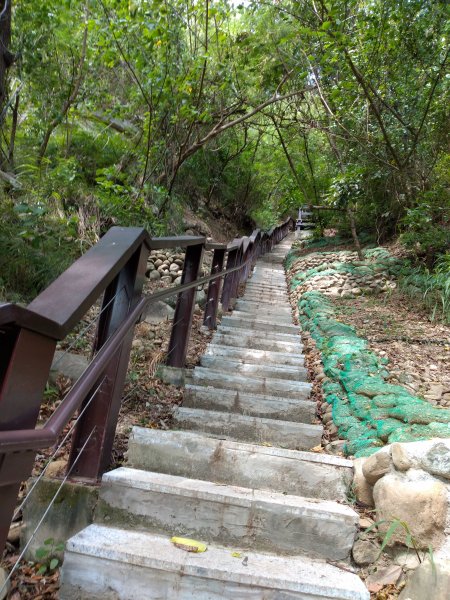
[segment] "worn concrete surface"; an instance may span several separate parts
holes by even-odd
[[[261,553],[245,552],[245,556],[233,557],[229,548],[209,546],[207,551],[199,554],[186,552],[173,546],[167,536],[160,536],[93,525],[68,541],[60,595],[61,600],[143,600],[185,600],[194,598],[203,600],[369,600],[369,595],[360,579],[323,561],[314,561],[305,557],[279,557]]]
[[[291,421],[297,421],[305,423],[312,423],[315,415],[316,405],[311,400],[302,400],[265,395],[249,394],[232,390],[218,389],[192,385],[187,385],[185,389],[183,406],[238,413],[248,415]]]
[[[262,489],[314,498],[328,499],[345,502],[353,473],[352,462],[341,458],[332,456],[236,442],[211,438],[197,433],[181,431],[163,431],[134,427],[130,436],[127,457],[129,466],[170,474],[257,489]]]

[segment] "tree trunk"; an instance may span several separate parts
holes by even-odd
[[[9,49],[11,41],[11,4],[12,0],[3,0],[1,3],[2,7],[0,10],[0,112],[4,107],[8,96],[6,80],[7,76],[7,71],[14,61],[14,56]]]
[[[360,261],[364,259],[362,251],[360,242],[357,233],[356,227],[353,210],[348,206],[346,211],[349,219],[352,236],[355,244],[357,254]]]

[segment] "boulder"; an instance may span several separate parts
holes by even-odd
[[[426,549],[430,546],[436,549],[442,541],[447,513],[447,490],[443,484],[418,470],[413,478],[411,469],[408,473],[408,477],[400,473],[389,473],[376,482],[373,492],[378,521],[380,522],[378,527],[381,538],[385,536],[393,520],[398,519],[405,522],[414,540],[416,547]],[[387,545],[392,546],[398,543],[412,547],[411,541],[408,537],[408,532],[403,526],[399,525],[390,538]]]
[[[81,355],[63,351],[56,351],[53,360],[49,377],[49,381],[54,385],[59,375],[62,375],[75,382],[80,377],[87,367],[90,361],[86,357]]]
[[[145,322],[151,324],[155,325],[171,319],[173,318],[175,312],[173,308],[164,302],[160,301],[156,301],[151,303],[148,308],[147,313],[145,318]]]
[[[399,600],[422,600],[426,599],[435,600],[448,600],[450,597],[450,561],[434,557],[432,564],[429,560],[422,563],[418,568],[411,572],[404,588],[399,596]]]
[[[366,566],[375,562],[378,558],[380,554],[380,544],[375,540],[368,538],[364,540],[364,536],[356,540],[353,546],[352,550],[352,554],[354,562],[359,566]]]
[[[441,441],[434,444],[427,452],[422,460],[422,468],[423,468],[430,473],[446,479],[450,479],[450,443]]]
[[[413,462],[409,456],[404,444],[398,443],[393,443],[391,446],[391,453],[392,461],[395,467],[399,471],[407,471],[413,466]]]
[[[3,600],[7,598],[10,588],[10,584],[9,582],[5,585],[8,575],[7,571],[1,567],[0,568],[0,600]]]
[[[392,462],[391,456],[389,451],[383,449],[383,450],[377,452],[370,456],[364,463],[362,469],[365,479],[366,477],[367,482],[373,485],[384,475],[390,471]]]
[[[158,270],[154,270],[149,273],[149,277],[150,281],[155,281],[159,280],[161,276]]]
[[[354,493],[357,499],[361,504],[366,505],[370,507],[374,507],[373,488],[367,481],[363,474],[362,468],[364,463],[367,459],[365,458],[355,458],[353,462],[354,471],[353,488]]]
[[[204,290],[199,290],[196,294],[196,303],[201,307],[203,307],[205,305],[206,301],[206,294]]]

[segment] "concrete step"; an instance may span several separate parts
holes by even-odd
[[[310,557],[341,561],[349,558],[359,520],[357,513],[349,507],[330,501],[320,501],[289,495],[220,484],[122,467],[104,475],[95,517],[96,523],[149,531],[170,536],[180,536],[260,551],[279,552],[291,555],[296,555],[307,552]]]
[[[245,330],[255,330],[271,332],[273,337],[278,337],[278,334],[283,333],[298,335],[299,331],[299,327],[292,324],[292,320],[289,324],[283,323],[275,323],[269,319],[265,320],[262,316],[257,318],[248,316],[244,318],[233,314],[230,316],[224,316],[221,320],[221,326],[232,328],[233,327]]]
[[[289,308],[291,311],[291,306],[287,298],[282,300],[276,300],[272,299],[268,300],[260,297],[247,298],[243,296],[238,299],[238,302],[242,302],[261,305],[265,305],[269,310],[275,308]]]
[[[241,304],[250,306],[260,305],[264,305],[268,311],[276,311],[280,310],[292,312],[292,308],[287,298],[284,300],[279,302],[271,301],[263,301],[260,299],[245,299],[243,296],[237,299],[236,306]]]
[[[263,363],[257,364],[247,363],[241,360],[237,360],[227,359],[222,356],[215,357],[208,355],[203,355],[200,361],[201,367],[210,368],[217,371],[225,371],[237,374],[245,374],[251,376],[259,377],[283,379],[299,381],[307,381],[307,371],[305,367],[278,365],[268,365]]]
[[[183,406],[248,415],[273,419],[310,423],[314,420],[316,409],[315,403],[308,400],[302,400],[239,392],[238,391],[199,386],[188,384],[185,388],[183,400]]]
[[[265,311],[259,310],[252,312],[247,312],[234,309],[231,315],[233,318],[237,318],[245,320],[261,320],[272,323],[275,325],[293,325],[291,313],[285,314],[280,315],[276,312],[269,313]]]
[[[267,275],[261,276],[255,275],[247,281],[246,286],[251,285],[251,286],[266,287],[273,286],[277,288],[278,287],[282,289],[287,289],[287,282],[285,277],[279,277],[271,275]]]
[[[273,340],[263,336],[259,336],[251,332],[245,334],[241,331],[235,331],[235,327],[232,331],[226,330],[222,331],[218,330],[215,334],[213,339],[215,343],[238,348],[267,350],[274,351],[298,353],[303,347],[298,336],[298,340],[292,341],[278,340],[280,339]]]
[[[243,300],[245,299],[240,298],[236,303],[235,307],[235,311],[246,312],[255,312],[268,315],[289,316],[289,318],[292,314],[292,310],[291,306],[287,302],[283,305],[279,306],[275,305],[273,306],[258,302]]]
[[[311,391],[311,384],[306,382],[280,379],[230,374],[229,372],[215,371],[210,368],[196,367],[193,372],[192,379],[192,384],[197,385],[209,386],[224,389],[229,389],[247,392],[271,395],[304,400],[309,398]]]
[[[204,356],[215,357],[222,357],[229,360],[236,360],[245,363],[254,364],[281,365],[301,367],[304,366],[304,356],[300,354],[277,352],[262,350],[239,348],[235,348],[228,346],[222,346],[215,343],[214,339],[206,348]]]
[[[272,341],[275,337],[275,341],[289,342],[294,344],[298,342],[300,344],[300,335],[299,337],[300,327],[295,326],[298,333],[296,334],[281,332],[277,332],[276,336],[269,335],[274,329],[268,331],[264,330],[231,326],[220,324],[216,331],[224,334],[237,335],[242,336],[263,338],[267,340]]]
[[[362,581],[356,575],[337,568],[322,560],[312,560],[306,557],[280,557],[268,554],[251,552],[245,553],[245,559],[232,556],[236,549],[209,545],[205,553],[191,553],[175,547],[167,536],[96,525],[92,525],[69,540],[65,554],[60,595],[61,600],[170,600],[295,600],[369,600],[369,594]]]
[[[352,482],[353,474],[352,461],[330,455],[297,451],[218,439],[197,433],[184,431],[167,431],[133,427],[129,441],[127,456],[128,466],[136,468],[225,484],[335,501],[346,502],[348,490]]]
[[[250,294],[269,295],[275,295],[278,297],[282,296],[287,297],[287,288],[281,288],[273,284],[270,284],[266,286],[261,286],[253,284],[252,285],[248,284],[245,288],[244,294],[246,295]]]
[[[241,414],[207,410],[187,407],[176,407],[173,412],[174,426],[186,430],[199,431],[237,441],[262,444],[268,444],[295,450],[308,450],[320,444],[323,432],[323,425],[316,425],[250,416]]]
[[[276,281],[265,281],[249,280],[246,284],[246,289],[253,289],[265,291],[270,291],[274,290],[279,291],[283,291],[283,292],[287,291],[287,286],[286,282]]]
[[[243,297],[250,298],[260,298],[266,300],[280,300],[287,301],[288,299],[287,293],[282,291],[278,292],[273,290],[264,292],[263,291],[249,290],[245,290]]]

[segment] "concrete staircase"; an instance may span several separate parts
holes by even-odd
[[[128,466],[104,475],[94,523],[68,541],[62,575],[61,599],[180,600],[280,600],[309,599],[368,600],[369,595],[360,578],[338,564],[348,561],[359,517],[345,502],[352,475],[351,462],[339,458],[306,451],[321,443],[322,427],[314,423],[315,409],[307,382],[298,328],[293,325],[282,263],[290,243],[286,239],[271,253],[260,260],[233,314],[224,318],[186,389],[183,406],[174,412],[176,431],[162,431],[134,427],[129,441]],[[174,534],[207,542],[208,548],[204,553],[188,553],[169,542]]]

